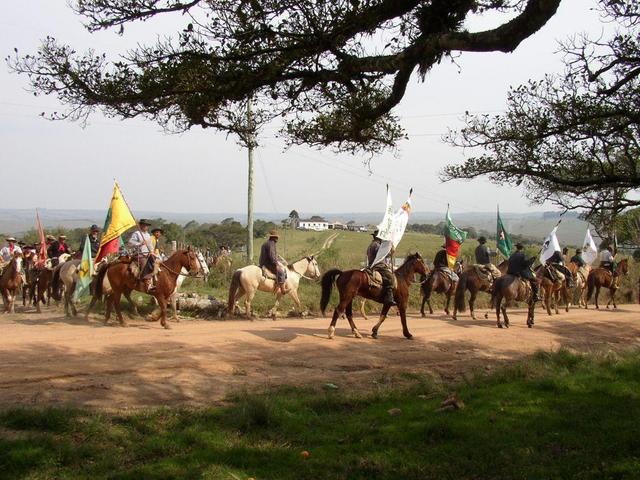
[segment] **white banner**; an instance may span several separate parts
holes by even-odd
[[[378,238],[385,240],[391,240],[392,235],[393,223],[393,210],[392,199],[390,191],[387,185],[387,194],[385,211],[383,219],[377,227],[378,233]]]
[[[582,249],[582,259],[587,263],[591,265],[597,259],[598,253],[596,245],[594,240],[591,234],[590,229],[587,229]]]
[[[387,212],[385,212],[385,218],[382,223],[378,226],[379,230],[378,237],[382,239],[383,241],[377,253],[375,260],[370,266],[373,266],[381,261],[394,249],[398,246],[404,234],[408,221],[411,208],[411,192],[410,196],[400,209],[391,215],[386,225],[385,237],[380,235],[380,228],[384,223],[387,216]],[[388,206],[389,204],[390,195],[388,195]]]
[[[540,256],[540,261],[543,265],[556,251],[560,251],[562,250],[558,241],[556,233],[558,227],[556,226],[546,238],[545,238]]]

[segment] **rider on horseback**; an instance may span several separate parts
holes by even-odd
[[[96,258],[100,245],[100,241],[98,237],[100,230],[96,224],[92,224],[90,228],[89,234],[88,236],[90,244],[91,254],[93,258]],[[83,237],[79,250],[79,252],[81,255],[83,251],[84,253],[84,248],[87,237]]]
[[[152,244],[151,237],[148,230],[151,223],[145,219],[140,219],[138,224],[139,228],[131,236],[128,242],[128,246],[137,254],[138,260],[138,265],[141,267],[140,272],[140,276],[144,283],[145,287],[145,293],[153,293],[155,287],[153,284],[153,277],[155,258],[152,252]]]
[[[49,245],[47,253],[49,258],[52,260],[52,266],[55,266],[59,264],[59,257],[63,254],[70,254],[72,253],[70,249],[66,243],[66,235],[59,235],[57,241],[54,241]]]
[[[278,261],[278,257],[276,245],[279,238],[278,232],[274,229],[269,232],[269,238],[261,247],[261,251],[259,259],[259,266],[264,269],[266,269],[276,276],[276,283],[275,292],[279,289],[283,296],[286,294],[285,290],[286,274],[285,270],[280,265]]]
[[[524,250],[524,245],[521,243],[516,243],[516,251],[509,257],[508,264],[507,274],[516,276],[529,281],[533,296],[533,302],[539,301],[537,280],[531,269],[531,264],[533,263],[534,259],[527,260]]]
[[[16,253],[22,253],[22,249],[17,245],[16,246],[17,241],[14,237],[10,236],[5,238],[7,245],[0,250],[0,255],[2,262],[7,262],[11,261]]]
[[[453,281],[457,282],[459,279],[458,275],[450,269],[448,263],[448,259],[446,249],[446,245],[442,245],[441,249],[436,254],[433,261],[434,265],[434,270],[431,275],[435,274],[436,271],[440,271],[446,274]]]
[[[580,268],[586,266],[586,263],[582,257],[582,250],[578,248],[578,250],[577,248],[575,254],[572,258],[571,256],[570,262],[574,263]]]
[[[487,241],[485,236],[480,236],[478,239],[479,244],[475,250],[475,255],[476,263],[480,265],[486,265],[491,264],[491,258],[490,260],[491,253],[489,249],[486,244]]]
[[[393,291],[394,276],[391,265],[392,250],[380,261],[374,265],[373,265],[383,240],[377,236],[379,232],[377,229],[372,233],[373,239],[367,249],[367,265],[371,270],[379,273],[382,278],[383,300],[383,304],[392,306],[396,306]]]
[[[613,276],[617,276],[616,268],[617,264],[615,260],[615,256],[612,252],[612,247],[608,245],[601,251],[601,256],[600,267],[605,269],[610,270]]]
[[[551,257],[546,260],[545,265],[550,276],[552,281],[557,281],[558,277],[556,271],[560,272],[565,276],[565,280],[568,288],[573,288],[574,286],[573,276],[569,269],[564,265],[564,259],[563,254],[559,251],[555,251]]]

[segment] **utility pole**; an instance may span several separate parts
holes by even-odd
[[[247,263],[253,263],[253,203],[254,173],[254,157],[253,153],[255,141],[255,135],[252,116],[251,105],[251,100],[249,100],[247,104],[248,144],[248,192],[247,215]]]

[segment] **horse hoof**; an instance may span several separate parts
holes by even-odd
[[[169,329],[173,328],[167,323],[166,323],[162,325],[164,326],[163,327],[168,330]]]
[[[499,328],[503,328],[503,325],[501,323],[497,323],[497,327]]]
[[[489,318],[488,314],[486,313],[485,312],[484,318],[487,319]]]
[[[355,338],[361,339],[362,337],[362,336],[357,329],[354,329],[353,332]]]
[[[532,328],[533,326],[533,324],[527,324],[528,328]]]
[[[378,338],[378,334],[377,331],[372,331],[371,336],[371,338],[376,339]]]
[[[455,316],[452,316],[452,320],[458,321],[457,320],[457,316],[453,315]]]
[[[335,327],[329,327],[328,332],[328,337],[329,339],[333,339],[335,334]]]
[[[421,312],[421,316],[422,318],[426,318],[426,314],[423,312]]]
[[[412,334],[406,334],[404,335],[407,340],[413,340],[414,338]]]

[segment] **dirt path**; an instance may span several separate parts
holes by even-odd
[[[554,349],[564,345],[579,350],[627,348],[640,345],[640,307],[626,304],[617,311],[577,311],[554,317],[539,314],[534,329],[526,329],[522,312],[513,315],[511,329],[498,330],[492,320],[474,321],[465,316],[456,322],[438,315],[425,319],[410,315],[409,325],[416,339],[412,341],[402,339],[398,317],[390,317],[381,329],[381,338],[356,340],[350,336],[344,321],[339,322],[336,340],[326,339],[327,319],[286,319],[275,321],[184,321],[166,332],[158,324],[133,321],[130,328],[104,326],[95,316],[87,323],[80,319],[66,320],[59,311],[47,311],[42,314],[26,313],[0,316],[0,405],[74,405],[98,408],[117,409],[159,405],[199,405],[222,400],[230,391],[286,384],[321,386],[330,381],[346,392],[353,388],[372,389],[397,380],[400,372],[428,373],[452,379],[473,367],[484,366],[489,369],[495,362],[515,359],[539,349]],[[356,318],[362,332],[369,331],[374,321]]]
[[[331,247],[331,246],[335,240],[339,235],[338,231],[329,236],[324,242],[320,250],[324,250]]]

